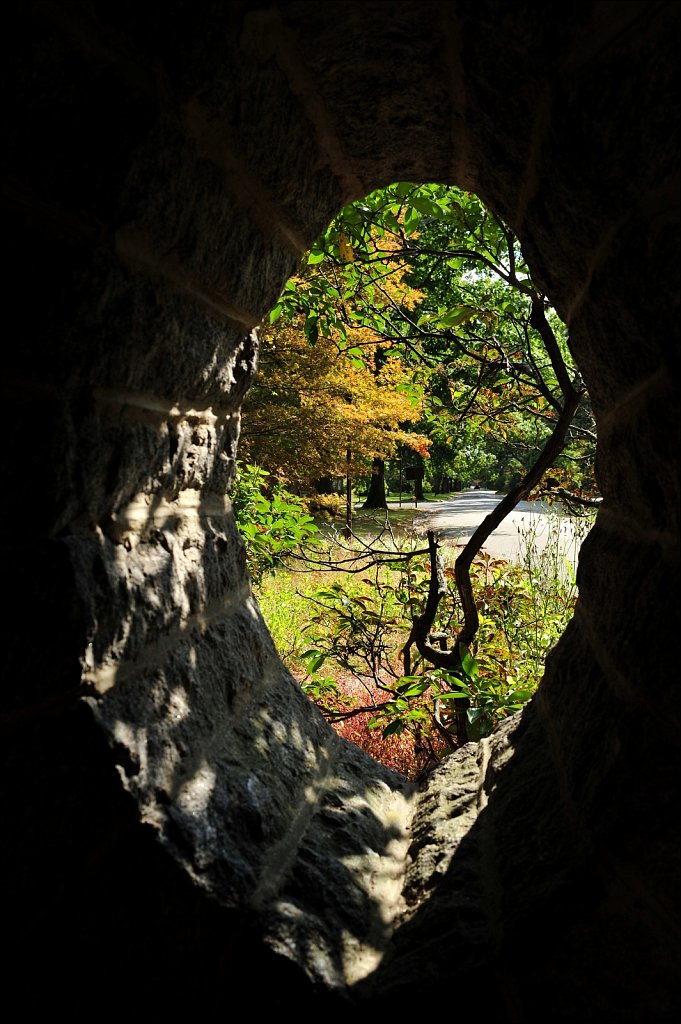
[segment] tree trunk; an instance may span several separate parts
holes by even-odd
[[[346,518],[344,535],[347,540],[351,537],[352,529],[352,478],[350,474],[351,456],[351,450],[347,448],[346,458],[348,470],[346,477]]]
[[[418,472],[414,481],[414,498],[416,502],[424,500],[423,489],[423,463],[421,458],[419,456],[418,467]]]
[[[382,459],[376,458],[373,460],[372,473],[370,479],[369,486],[366,498],[362,508],[367,509],[371,509],[378,508],[387,509],[387,503],[385,485],[385,465]]]

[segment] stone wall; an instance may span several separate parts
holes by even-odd
[[[662,1021],[678,1014],[678,678],[671,654],[678,618],[678,149],[676,106],[678,3],[589,3],[540,9],[523,3],[331,2],[324,3],[16,4],[4,35],[6,127],[3,191],[9,284],[4,348],[3,549],[6,582],[3,675],[5,865],[9,977],[27,1009],[213,1012],[245,999],[256,1009],[487,1009],[505,1021]],[[447,181],[473,190],[515,228],[536,275],[570,328],[571,345],[597,412],[602,512],[580,555],[578,608],[532,704],[484,743],[463,747],[420,786],[411,785],[336,736],[286,673],[253,598],[228,500],[240,430],[239,407],[257,365],[257,328],[305,249],[344,203],[393,180]]]

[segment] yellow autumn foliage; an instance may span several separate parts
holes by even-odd
[[[353,343],[361,347],[365,365],[353,364],[331,339],[320,337],[314,346],[306,340],[301,324],[267,328],[261,335],[260,370],[243,407],[240,449],[242,460],[256,463],[290,488],[309,489],[314,481],[324,477],[365,475],[374,457],[388,459],[402,443],[426,456],[430,442],[425,436],[404,430],[404,425],[417,422],[421,414],[421,396],[415,392],[409,374],[399,359],[386,353],[385,347],[360,330]]]

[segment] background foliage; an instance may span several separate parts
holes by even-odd
[[[410,486],[419,500],[429,488],[446,494],[478,481],[505,493],[497,513],[503,517],[520,499],[542,496],[558,508],[589,516],[599,502],[593,465],[596,438],[589,400],[571,357],[568,332],[537,285],[511,230],[471,193],[444,185],[397,182],[345,207],[313,245],[261,329],[260,371],[245,402],[234,508],[247,548],[252,577],[277,642],[301,685],[338,730],[387,763],[391,756],[411,776],[463,743],[479,740],[533,697],[546,657],[570,619],[577,593],[574,577],[550,544],[540,559],[529,537],[521,566],[489,557],[483,543],[494,527],[493,512],[461,551],[443,548],[434,538],[396,537],[389,525],[369,543],[352,533],[353,497],[364,481],[365,506],[387,508],[387,490]],[[345,491],[345,539],[324,544],[317,525],[341,512]]]

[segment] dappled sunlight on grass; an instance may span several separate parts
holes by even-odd
[[[314,701],[322,707],[335,731],[346,740],[353,743],[383,765],[413,780],[433,761],[433,749],[426,748],[409,730],[383,738],[382,729],[386,722],[370,727],[378,708],[385,704],[388,694],[372,681],[352,673],[330,660],[325,662],[323,672],[313,673],[315,684],[310,686],[308,668],[303,657],[314,640],[310,628],[315,611],[314,596],[320,589],[332,586],[334,581],[341,581],[347,593],[361,595],[367,591],[367,577],[322,569],[307,569],[294,563],[294,569],[282,569],[262,579],[257,589],[257,598],[275,644],[289,670]],[[329,558],[347,556],[347,549],[329,549]],[[441,757],[447,747],[441,742],[435,744],[435,752]],[[349,717],[335,719],[334,715],[355,712]],[[395,635],[395,648],[399,647],[400,636]],[[386,686],[394,681],[386,679]]]
[[[423,612],[430,585],[429,553],[422,538],[406,527],[400,531],[379,511],[361,520],[368,534],[354,533],[346,540],[339,529],[330,529],[313,562],[291,557],[284,567],[260,580],[256,593],[276,646],[290,672],[340,736],[358,746],[377,761],[412,780],[454,749],[491,733],[530,699],[542,679],[546,655],[557,643],[573,613],[577,595],[574,566],[559,541],[563,524],[559,516],[549,516],[541,543],[537,543],[536,524],[524,525],[519,560],[494,557],[483,549],[471,562],[471,580],[479,621],[477,634],[464,651],[465,671],[435,669],[419,656],[405,668],[402,658],[414,622]],[[443,543],[439,550],[445,586],[431,631],[451,651],[462,621],[454,567],[462,545]]]

